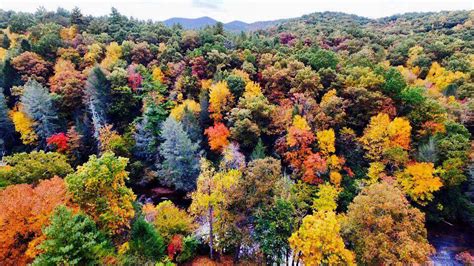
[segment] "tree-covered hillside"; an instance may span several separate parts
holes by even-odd
[[[34,14],[0,10],[0,265],[169,265],[191,263],[210,266],[214,263],[336,265],[422,264],[437,252],[428,240],[427,225],[474,227],[474,155],[472,134],[474,130],[474,11],[404,14],[375,20],[331,11],[281,21],[267,28],[238,33],[225,31],[222,22],[197,30],[128,18],[113,8],[109,15],[100,17],[84,16],[79,9],[50,12],[41,7]],[[455,257],[464,264],[474,263],[474,253],[466,251]]]

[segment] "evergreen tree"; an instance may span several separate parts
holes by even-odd
[[[202,139],[202,128],[200,127],[198,119],[197,119],[195,114],[186,107],[181,121],[184,131],[185,131],[193,143],[197,143],[197,144],[201,143]]]
[[[8,109],[2,88],[0,88],[0,157],[5,150],[5,146],[7,142],[11,137],[14,132],[13,124],[12,123],[8,115]]]
[[[36,132],[40,138],[44,141],[58,130],[58,119],[56,110],[52,98],[47,89],[35,80],[30,80],[25,85],[23,95],[20,97],[26,114],[35,122],[35,126]]]
[[[153,143],[156,143],[153,133],[147,125],[148,123],[148,119],[145,115],[141,120],[136,123],[134,136],[135,144],[133,152],[136,157],[142,160],[150,161],[156,158],[157,152],[157,145],[153,145]]]
[[[162,136],[164,141],[160,146],[160,152],[163,159],[161,165],[158,165],[160,178],[166,185],[173,185],[177,190],[190,191],[194,189],[196,185],[196,180],[199,173],[199,166],[198,145],[192,142],[184,130],[182,125],[173,118],[169,116],[162,125]]]
[[[131,238],[129,242],[129,252],[143,262],[146,263],[146,261],[159,261],[165,254],[165,244],[163,239],[152,225],[147,222],[141,217],[134,222],[131,231]]]
[[[86,94],[88,102],[88,106],[92,121],[94,129],[94,137],[98,140],[98,134],[101,127],[108,121],[107,117],[107,113],[108,107],[110,103],[110,98],[111,90],[110,83],[107,79],[103,71],[99,67],[95,67],[90,73],[86,83]]]
[[[265,158],[266,157],[265,152],[265,147],[261,139],[259,139],[257,144],[252,152],[250,157],[251,157],[252,160],[261,159]]]
[[[77,26],[80,32],[84,30],[86,26],[85,19],[81,11],[78,7],[74,7],[71,13],[70,18],[70,23]]]
[[[0,83],[3,88],[4,88],[4,92],[6,96],[9,96],[10,90],[12,86],[17,85],[18,85],[20,80],[20,76],[16,70],[14,68],[11,63],[11,59],[10,58],[6,58],[2,66],[0,75],[1,83]]]
[[[59,206],[52,216],[50,225],[44,229],[46,240],[38,247],[44,252],[36,258],[33,265],[92,265],[101,264],[100,259],[104,257],[109,252],[111,252],[111,244],[97,228],[93,220],[88,216],[81,213],[75,214],[64,206]]]

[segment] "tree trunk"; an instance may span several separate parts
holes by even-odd
[[[234,257],[233,259],[235,264],[237,264],[239,260],[240,250],[241,244],[239,240],[239,243],[236,245],[234,253]]]
[[[209,238],[210,237],[209,243],[210,249],[210,259],[212,260],[214,259],[213,248],[213,207],[211,206],[209,206],[209,220],[210,234]]]

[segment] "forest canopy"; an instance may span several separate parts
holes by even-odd
[[[237,33],[225,31],[221,23],[196,30],[128,18],[112,8],[110,15],[98,17],[83,15],[80,9],[48,11],[41,7],[35,14],[0,10],[0,227],[0,265],[112,264],[119,265],[174,265],[201,259],[271,265],[300,262],[306,265],[425,264],[436,251],[428,239],[428,224],[445,226],[458,224],[474,229],[474,157],[472,135],[474,131],[474,11],[410,13],[378,19],[371,19],[334,12],[315,13],[287,20],[265,29]],[[458,256],[465,264],[474,263],[474,254]]]

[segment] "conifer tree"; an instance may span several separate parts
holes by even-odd
[[[199,168],[198,145],[192,142],[184,130],[182,125],[173,118],[169,116],[162,125],[162,136],[164,141],[160,146],[160,152],[163,159],[162,163],[158,165],[160,178],[161,181],[168,185],[173,185],[177,190],[190,191],[194,189],[196,185],[196,180],[199,173]]]
[[[35,129],[38,136],[44,141],[58,130],[58,121],[57,112],[53,102],[52,98],[47,89],[35,80],[30,80],[25,85],[23,94],[21,98],[25,113],[35,122]]]
[[[94,136],[97,140],[100,128],[108,121],[107,117],[107,113],[108,107],[110,103],[110,96],[111,90],[110,83],[107,79],[103,71],[99,67],[95,67],[90,73],[86,83],[86,95],[88,102],[88,106],[92,121],[94,129]]]
[[[4,95],[2,91],[4,89],[0,88],[0,155],[1,157],[3,150],[4,152],[4,147],[7,141],[12,135],[14,131],[13,125],[8,115],[8,109]]]

